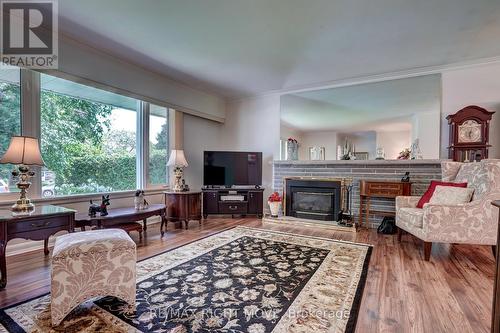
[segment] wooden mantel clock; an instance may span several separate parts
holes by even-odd
[[[488,157],[488,148],[492,146],[489,143],[489,126],[492,116],[495,112],[488,111],[478,106],[467,106],[456,113],[445,117],[448,121],[450,131],[449,138],[449,158],[454,161],[467,162],[478,161]]]

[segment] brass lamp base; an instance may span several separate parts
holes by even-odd
[[[14,212],[28,212],[34,210],[35,206],[33,203],[31,203],[30,199],[24,198],[20,199],[18,199],[15,204],[11,207],[11,210]]]
[[[36,174],[32,171],[30,171],[29,167],[24,165],[18,166],[18,170],[14,170],[11,174],[15,177],[18,177],[19,179],[16,185],[20,190],[20,198],[16,202],[10,209],[14,212],[29,212],[34,210],[35,206],[26,196],[27,191],[32,183],[29,180]]]

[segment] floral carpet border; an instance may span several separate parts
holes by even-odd
[[[329,261],[323,264],[324,272],[319,276],[314,275],[317,281],[308,281],[309,290],[303,289],[294,301],[295,310],[306,312],[311,305],[311,296],[318,296],[315,306],[323,306],[326,310],[328,306],[340,304],[340,308],[349,310],[349,315],[346,321],[342,319],[332,319],[325,328],[332,323],[335,327],[335,331],[340,328],[343,332],[354,332],[363,292],[367,276],[369,262],[372,250],[371,245],[278,231],[238,226],[211,234],[144,259],[138,262],[138,272],[137,279],[138,283],[153,276],[159,272],[170,269],[211,251],[240,237],[247,236],[299,245],[321,248],[331,250]],[[48,294],[31,299],[15,304],[0,310],[0,322],[9,328],[9,332],[25,332],[26,323],[31,321],[28,314],[39,314],[31,309],[29,303],[42,303],[49,298]],[[90,309],[105,322],[117,325],[127,330],[133,328],[123,323],[117,322],[116,318],[92,303]],[[333,276],[344,275],[345,285],[341,285],[336,295],[324,295],[326,290],[324,281],[335,282]],[[286,332],[303,328],[288,317],[283,316],[274,332]],[[331,296],[337,301],[331,304],[320,302]],[[312,332],[316,323],[312,322],[308,327]],[[18,321],[24,324],[24,328],[18,325]],[[352,258],[356,263],[348,263]],[[31,308],[37,308],[34,304]],[[13,315],[18,317],[12,319]]]

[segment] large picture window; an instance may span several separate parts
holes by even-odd
[[[42,173],[42,197],[130,190],[136,189],[136,137],[138,100],[44,74],[41,74],[41,92],[40,96],[41,122],[41,148],[46,167]]]
[[[7,150],[12,136],[21,134],[21,103],[20,80],[20,69],[11,67],[13,68],[3,68],[0,72],[0,157]],[[0,193],[6,193],[14,191],[18,191],[11,176],[13,166],[0,164]]]
[[[13,67],[3,66],[0,71],[0,157],[6,151],[13,135],[39,136],[41,151],[45,164],[32,180],[34,184],[32,188],[41,189],[39,193],[30,193],[31,198],[41,198],[134,190],[138,188],[156,187],[168,184],[167,164],[169,148],[169,111],[167,107],[149,103],[118,93],[113,89],[102,89],[54,76]],[[19,191],[11,174],[14,165],[0,165],[0,194]]]
[[[168,160],[168,130],[169,126],[168,119],[168,110],[167,108],[151,104],[149,114],[149,164],[148,168],[149,172],[149,184],[154,185],[159,185],[168,183],[168,173],[166,164]]]

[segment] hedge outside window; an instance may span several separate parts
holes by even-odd
[[[148,168],[149,174],[149,184],[154,185],[168,184],[168,174],[166,165],[168,160],[168,125],[169,127],[168,118],[168,108],[150,104],[149,119],[149,164]]]
[[[12,136],[21,134],[21,115],[20,70],[17,68],[4,66],[0,72],[0,158],[7,149],[9,145]],[[12,178],[11,173],[13,166],[0,164],[0,193],[16,192],[20,191],[15,187],[15,182]]]
[[[47,75],[41,73],[41,148],[46,167],[42,174],[42,197],[129,190],[136,189],[136,133],[138,100]]]

